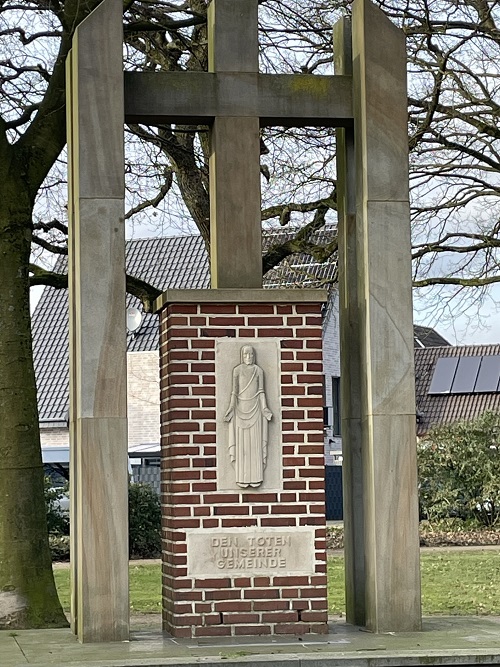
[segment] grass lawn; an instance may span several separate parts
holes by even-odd
[[[421,553],[422,595],[422,609],[424,615],[440,614],[445,615],[500,615],[500,549],[496,551],[442,551],[435,553]],[[328,560],[329,604],[330,613],[340,614],[345,612],[343,557],[333,557]]]
[[[424,553],[421,557],[423,614],[428,615],[436,614],[453,615],[500,615],[500,548],[499,551],[443,551],[435,553]],[[148,613],[161,611],[161,601],[160,565],[141,565],[130,567],[130,588],[131,610],[137,612]],[[330,557],[328,564],[329,596],[329,609],[331,613],[339,614],[344,613],[344,587],[343,556]],[[58,569],[54,571],[59,595],[64,608],[69,610],[69,569]]]

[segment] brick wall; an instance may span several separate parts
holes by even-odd
[[[40,438],[42,447],[63,447],[67,448],[69,445],[69,429],[66,427],[59,428],[40,428]]]
[[[162,453],[163,608],[164,627],[176,637],[324,633],[327,627],[323,421],[322,402],[322,331],[321,304],[217,304],[170,304],[161,312],[161,431]],[[216,443],[215,340],[221,337],[256,338],[272,337],[280,340],[280,368],[282,415],[281,451],[283,470],[283,488],[277,492],[219,491],[217,486]],[[301,576],[281,574],[209,577],[187,576],[187,535],[192,529],[220,530],[247,527],[259,530],[309,526],[314,536],[313,574]]]

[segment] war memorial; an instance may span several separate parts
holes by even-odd
[[[321,309],[327,294],[319,290],[262,290],[259,150],[259,129],[265,125],[338,127],[339,229],[345,516],[346,621],[376,633],[419,631],[421,625],[417,488],[416,473],[405,47],[404,35],[368,0],[354,0],[352,20],[342,19],[334,28],[335,76],[261,74],[258,69],[258,0],[212,0],[208,10],[209,72],[122,72],[122,1],[105,0],[77,29],[67,69],[70,194],[70,395],[72,564],[72,629],[82,643],[122,641],[129,639],[124,224],[124,122],[202,124],[210,126],[211,290],[168,290],[154,303],[160,319],[162,430],[163,629],[176,639],[326,634],[327,622],[322,395]]]

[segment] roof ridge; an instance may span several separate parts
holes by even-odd
[[[199,237],[202,235],[198,232],[199,233],[183,234],[177,234],[154,236],[126,239],[126,243],[152,242],[167,239],[186,238]]]
[[[193,232],[191,233],[173,234],[167,235],[143,237],[130,239],[126,239],[126,243],[131,243],[148,242],[157,240],[168,239],[193,238],[197,238],[201,237],[201,232]],[[277,232],[293,232],[302,230],[304,226],[298,225],[289,226],[287,224],[286,226],[263,228],[262,229],[263,234]],[[316,232],[329,231],[333,230],[337,228],[337,224],[332,222],[328,222],[318,229],[313,231],[312,233]]]

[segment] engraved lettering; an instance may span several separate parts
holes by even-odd
[[[239,542],[237,537],[211,538],[211,544],[216,552],[216,564],[219,569],[236,570],[243,570],[252,569],[256,570],[267,569],[287,568],[287,558],[282,553],[282,547],[291,546],[291,536],[273,536],[249,536]],[[247,546],[239,546],[246,541]],[[255,544],[260,546],[253,546]]]
[[[238,537],[221,537],[223,538],[211,537],[211,543],[212,547],[223,547],[238,546]]]
[[[270,573],[280,570],[292,572],[314,572],[314,530],[298,531],[294,533],[291,529],[282,531],[250,530],[240,529],[237,535],[229,531],[225,534],[218,533],[209,536],[204,534],[189,535],[188,542],[194,543],[193,556],[190,561],[191,547],[188,543],[188,572],[196,574],[210,574],[225,571],[228,575]]]

